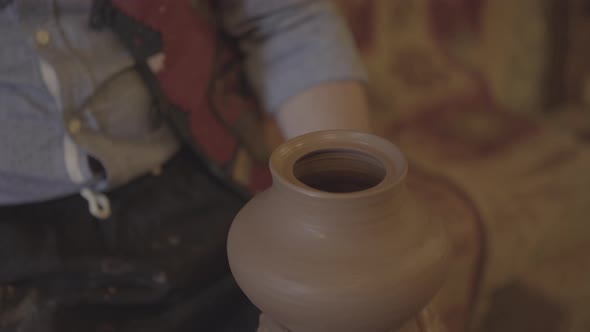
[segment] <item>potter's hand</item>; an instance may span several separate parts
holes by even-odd
[[[346,129],[364,131],[370,131],[367,100],[366,93],[362,84],[355,81],[336,81],[314,86],[291,98],[282,105],[276,116],[277,123],[284,138],[289,139],[299,135],[315,131],[334,129]]]

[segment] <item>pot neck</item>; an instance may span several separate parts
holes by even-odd
[[[385,190],[373,191],[369,193],[358,192],[352,193],[325,193],[320,191],[296,189],[273,177],[273,185],[272,190],[274,194],[283,195],[288,195],[290,202],[297,202],[296,206],[315,207],[329,211],[338,211],[349,210],[353,211],[370,206],[376,207],[384,205],[392,205],[398,198],[403,196],[406,191],[406,186],[403,180],[390,188]]]
[[[301,136],[286,142],[274,151],[271,157],[270,166],[273,178],[273,190],[288,194],[291,199],[303,202],[308,205],[323,206],[327,208],[347,209],[388,202],[404,190],[404,182],[407,171],[407,163],[400,150],[389,141],[371,134],[341,130],[317,132]]]

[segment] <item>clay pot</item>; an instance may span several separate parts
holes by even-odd
[[[237,215],[229,233],[228,252],[231,269],[238,283],[250,300],[268,317],[292,332],[339,331],[392,331],[419,312],[437,292],[444,278],[447,243],[442,227],[427,215],[425,207],[418,205],[405,185],[407,163],[400,150],[388,141],[369,134],[347,131],[325,131],[305,135],[288,141],[275,150],[269,161],[273,177],[273,186],[250,201]]]

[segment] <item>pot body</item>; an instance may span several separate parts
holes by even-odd
[[[400,151],[391,143],[373,135],[347,131],[328,131],[305,135],[288,142],[276,150],[271,158],[274,186],[255,197],[239,212],[231,228],[228,241],[228,252],[231,270],[241,288],[254,304],[268,316],[292,332],[339,331],[391,331],[416,314],[428,303],[442,284],[448,247],[443,229],[412,196],[405,185],[406,163]]]

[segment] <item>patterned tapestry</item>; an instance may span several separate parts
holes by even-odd
[[[590,94],[588,36],[577,32],[583,27],[589,32],[590,4],[582,0],[563,1],[535,0],[340,0],[339,4],[347,18],[369,70],[371,105],[376,130],[402,148],[410,162],[409,184],[431,211],[433,218],[444,224],[453,243],[453,255],[446,284],[432,303],[448,331],[510,332],[515,331],[590,331],[590,223],[590,125],[590,96],[585,104],[584,93]]]

